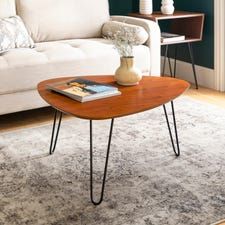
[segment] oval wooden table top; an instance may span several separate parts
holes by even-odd
[[[38,84],[38,89],[39,93],[44,100],[54,108],[60,111],[74,116],[79,118],[91,120],[100,120],[121,117],[141,112],[152,109],[167,103],[173,100],[185,92],[189,88],[190,84],[185,81],[167,77],[162,77],[144,76],[139,85],[127,87],[118,85],[115,83],[114,76],[84,76],[81,78],[87,79],[101,83],[112,85],[118,87],[122,94],[121,95],[92,101],[83,103],[76,101],[55,92],[47,90],[46,85],[57,82],[67,81],[75,77],[60,78],[52,79],[44,81]]]

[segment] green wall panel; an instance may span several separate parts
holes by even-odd
[[[133,1],[131,0],[109,0],[110,7],[110,11],[112,15],[126,15],[131,12],[133,11]]]
[[[195,60],[197,65],[199,65],[210,68],[214,68],[214,10],[214,0],[175,0],[175,8],[178,10],[182,10],[198,12],[202,12],[206,14],[206,17],[204,31],[203,41],[198,43],[194,43],[193,48],[194,46]],[[111,14],[117,14],[126,15],[130,12],[137,12],[138,10],[139,0],[109,0],[110,6]],[[180,49],[178,59],[189,62],[189,58],[187,52],[186,46],[181,46]],[[153,0],[154,10],[160,10],[161,0]]]

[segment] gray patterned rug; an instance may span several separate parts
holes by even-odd
[[[7,133],[0,133],[0,225],[71,225],[168,225],[207,225],[225,218],[225,111],[219,108],[184,97],[175,101],[181,146],[181,158],[174,158],[162,108],[116,120],[109,163],[108,176],[104,202],[97,208],[90,203],[89,194],[89,122],[77,119],[65,120],[62,126],[58,145],[54,156],[47,156],[51,129],[51,124]],[[95,179],[99,182],[102,171],[106,142],[110,121],[94,122],[95,147]],[[97,184],[94,188],[100,188]]]

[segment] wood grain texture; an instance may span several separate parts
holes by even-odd
[[[167,43],[161,43],[161,45],[171,45],[175,44],[184,43],[197,42],[202,40],[203,36],[203,32],[205,16],[203,13],[199,13],[182,11],[175,11],[173,15],[165,15],[160,12],[152,12],[154,13],[149,15],[145,15],[138,13],[130,13],[129,16],[136,17],[140,18],[154,21],[158,23],[163,20],[170,20],[170,25],[169,32],[176,34],[183,35],[185,35],[185,40]]]
[[[160,20],[175,19],[182,18],[195,17],[204,16],[204,14],[202,13],[191,12],[181,11],[175,11],[174,14],[170,15],[165,15],[158,11],[157,11],[150,14],[145,15],[147,14],[134,13],[130,13],[129,16],[132,16],[141,18],[148,19],[156,21]]]
[[[100,120],[120,117],[129,115],[141,112],[155,108],[173,100],[185,92],[189,87],[189,83],[185,81],[166,77],[153,77],[145,76],[142,80],[139,85],[135,86],[129,87],[120,86],[115,83],[114,76],[87,76],[81,78],[87,79],[101,83],[117,86],[122,93],[121,95],[89,102],[81,103],[59,94],[46,89],[46,86],[51,83],[64,81],[72,79],[74,77],[66,78],[60,78],[48,80],[41,82],[38,86],[38,90],[41,97],[49,104],[54,108],[59,110],[67,114],[72,115],[79,118],[93,120]]]
[[[52,120],[54,115],[54,111],[53,109],[49,107],[45,107],[45,108],[36,109],[22,112],[12,113],[14,114],[1,115],[0,118],[0,133],[3,132],[7,132],[16,131],[22,129],[35,127],[44,125],[52,123]],[[220,92],[201,87],[199,87],[199,90],[196,90],[194,85],[193,87],[188,90],[184,93],[184,96],[187,96],[194,100],[196,100],[200,102],[205,103],[218,107],[218,110],[222,110],[225,109],[225,93]],[[72,118],[68,115],[63,117],[63,120]]]

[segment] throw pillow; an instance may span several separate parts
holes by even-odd
[[[11,49],[18,48],[32,48],[34,47],[34,43],[27,31],[23,22],[19,16],[12,16],[12,17],[0,19],[0,52],[4,52]]]
[[[143,44],[148,40],[149,36],[146,30],[142,27],[134,25],[121,22],[113,21],[109,21],[104,24],[102,28],[102,34],[104,37],[108,37],[111,38],[118,32],[122,29],[126,29],[129,33],[129,29],[135,36],[136,43],[137,45],[141,45]]]

